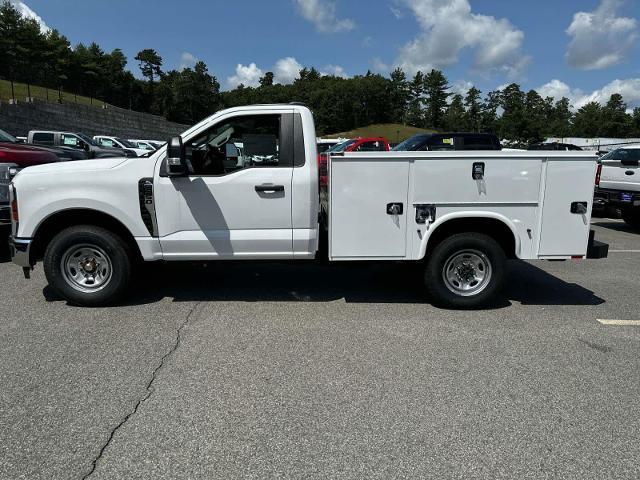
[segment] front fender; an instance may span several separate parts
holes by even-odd
[[[85,210],[94,211],[106,214],[120,221],[129,231],[135,237],[143,237],[150,236],[141,218],[135,218],[130,213],[123,209],[116,203],[111,203],[94,199],[71,197],[44,204],[34,205],[30,205],[31,208],[21,209],[18,237],[23,238],[32,238],[44,222],[52,216],[65,211],[74,210]]]

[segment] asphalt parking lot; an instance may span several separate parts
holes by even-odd
[[[397,265],[349,266],[258,264],[227,264],[191,269],[181,266],[151,268],[141,276],[139,288],[123,307],[91,310],[70,307],[51,294],[38,267],[31,282],[23,279],[20,270],[3,258],[0,271],[0,478],[302,478],[561,478],[565,479],[640,478],[640,434],[640,326],[604,325],[597,320],[640,320],[640,234],[633,233],[619,220],[593,219],[598,238],[611,244],[610,258],[602,261],[551,263],[513,262],[505,297],[490,309],[479,311],[449,311],[437,309],[424,300],[413,273]]]

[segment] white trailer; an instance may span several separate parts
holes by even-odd
[[[434,302],[451,307],[474,307],[490,301],[502,287],[506,258],[559,260],[607,257],[607,246],[594,241],[589,229],[596,170],[596,156],[585,152],[386,152],[346,154],[330,158],[328,191],[319,192],[315,128],[310,110],[301,105],[269,105],[226,109],[201,122],[146,159],[106,159],[100,162],[77,162],[33,167],[21,171],[11,185],[12,236],[10,242],[13,259],[27,274],[41,258],[48,281],[55,291],[74,304],[93,306],[114,303],[128,291],[134,264],[153,261],[292,260],[316,258],[325,234],[330,261],[416,261],[424,267],[424,282]]]

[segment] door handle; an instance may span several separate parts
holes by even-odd
[[[570,212],[573,214],[581,214],[583,215],[587,213],[588,209],[588,202],[572,202],[571,205]]]
[[[473,180],[483,180],[485,172],[485,163],[483,162],[474,162],[472,168],[472,176]]]
[[[284,192],[285,189],[283,185],[272,185],[265,184],[261,185],[256,185],[255,187],[255,191],[261,193],[267,193]]]

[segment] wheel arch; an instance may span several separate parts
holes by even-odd
[[[431,227],[421,243],[420,258],[425,259],[433,249],[443,240],[454,234],[472,232],[485,234],[495,239],[505,251],[507,258],[518,258],[520,251],[520,241],[515,224],[502,215],[492,212],[461,212],[446,215],[436,221]]]
[[[121,237],[130,248],[137,260],[141,260],[142,256],[140,248],[131,232],[122,222],[111,215],[101,211],[88,208],[75,208],[71,209],[61,210],[51,214],[41,221],[34,232],[31,250],[31,261],[34,262],[42,258],[47,246],[56,235],[67,228],[79,225],[89,225],[101,227],[106,229]]]

